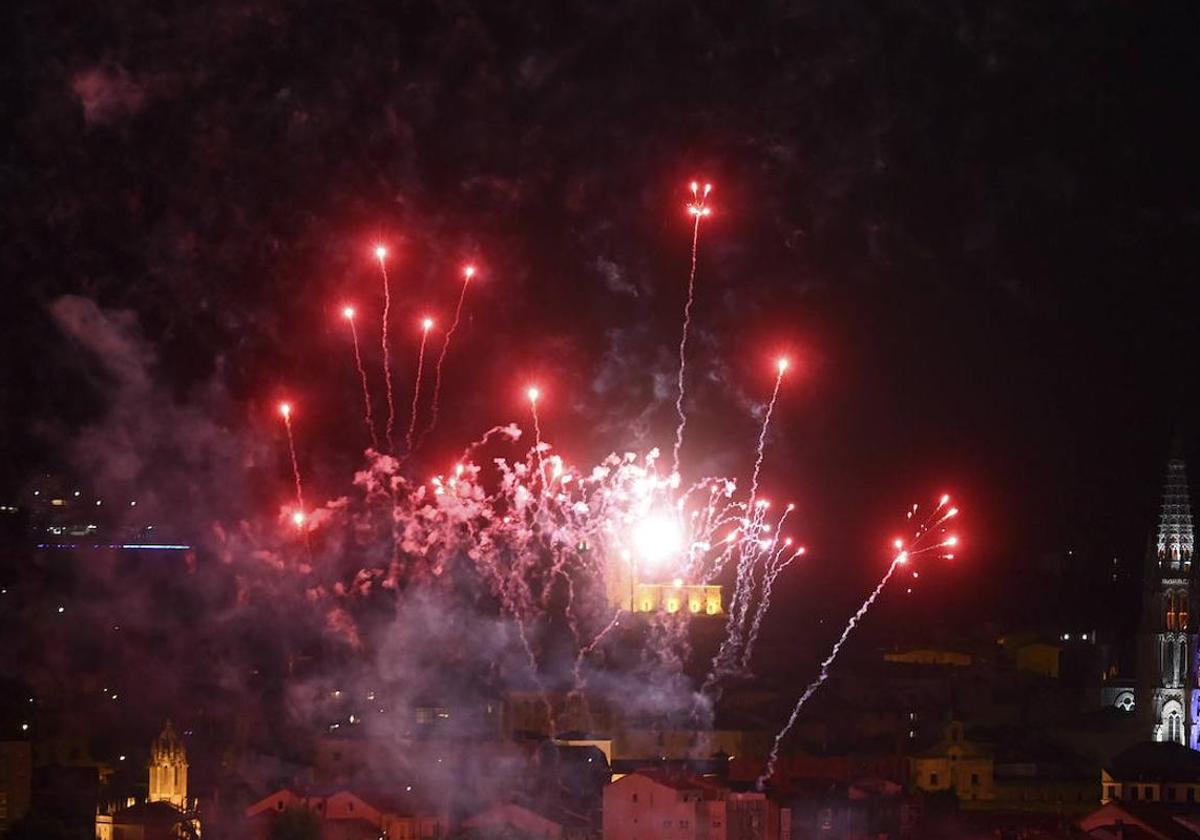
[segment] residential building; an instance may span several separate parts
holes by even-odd
[[[790,837],[790,811],[780,809],[776,802],[757,791],[737,792],[709,777],[702,777],[676,766],[665,766],[655,769],[644,769],[624,776],[607,787],[604,792],[603,819],[603,840],[785,840]]]
[[[347,790],[340,790],[326,794],[299,793],[285,788],[274,792],[248,807],[245,812],[246,826],[245,836],[254,840],[265,840],[270,836],[272,824],[280,815],[293,810],[304,810],[314,815],[320,823],[322,840],[376,840],[383,835],[390,840],[438,840],[448,835],[449,818],[426,805],[407,791],[361,794]]]
[[[1200,803],[1200,754],[1178,742],[1147,742],[1136,745],[1115,756],[1101,772],[1101,803],[1106,804],[1113,802],[1154,802],[1189,805]]]
[[[1200,837],[1200,810],[1175,808],[1162,803],[1111,801],[1079,820],[1077,827],[1084,837],[1100,840],[1195,840]]]

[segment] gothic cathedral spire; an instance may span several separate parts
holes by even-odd
[[[1197,619],[1190,608],[1197,602],[1197,583],[1193,568],[1194,535],[1184,459],[1178,452],[1169,460],[1158,526],[1148,552],[1145,574],[1139,666],[1142,695],[1138,704],[1148,719],[1152,740],[1183,743],[1200,750],[1200,694],[1195,659],[1197,651]]]
[[[149,802],[166,801],[182,811],[187,809],[187,775],[188,767],[186,749],[168,720],[159,736],[152,743],[149,771]]]

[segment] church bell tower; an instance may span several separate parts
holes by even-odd
[[[188,765],[185,747],[176,734],[169,719],[159,736],[152,742],[149,770],[149,802],[166,801],[182,811],[187,810],[187,779]]]
[[[1193,564],[1194,535],[1185,463],[1181,456],[1169,459],[1158,527],[1148,550],[1145,573],[1139,653],[1140,693],[1137,704],[1153,741],[1173,741],[1200,750],[1200,691],[1196,663],[1198,620],[1191,608],[1196,603],[1197,585]]]

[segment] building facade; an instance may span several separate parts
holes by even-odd
[[[1152,741],[1178,743],[1200,750],[1200,695],[1196,663],[1197,643],[1196,619],[1189,606],[1196,602],[1196,579],[1193,563],[1194,535],[1185,464],[1181,457],[1169,460],[1158,526],[1148,550],[1145,570],[1139,652],[1139,695],[1136,704]]]
[[[275,820],[285,813],[304,810],[314,816],[322,838],[329,840],[374,840],[383,836],[389,840],[440,840],[448,835],[448,817],[398,791],[389,796],[380,794],[360,795],[348,790],[340,790],[329,794],[313,795],[298,793],[288,789],[280,789],[248,807],[245,812],[246,821],[242,836],[248,840],[269,840]]]
[[[952,791],[961,802],[990,802],[996,798],[996,790],[993,776],[994,762],[991,751],[982,745],[966,739],[962,722],[953,720],[947,727],[943,738],[931,747],[910,758],[910,777],[915,788],[930,793]]]
[[[603,840],[791,840],[791,812],[760,792],[732,790],[713,778],[699,776],[680,768],[643,769],[624,776],[606,787],[603,796]]]
[[[0,741],[0,835],[22,818],[29,809],[31,798],[32,756],[30,741]]]
[[[1200,755],[1176,743],[1161,742],[1137,744],[1114,757],[1101,771],[1101,803],[1120,802],[1148,802],[1195,806],[1200,805]]]

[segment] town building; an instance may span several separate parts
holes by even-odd
[[[880,779],[861,779],[851,784],[811,781],[789,786],[788,792],[780,795],[790,811],[791,837],[798,838],[820,837],[824,840],[858,840],[862,838],[897,838],[909,831],[916,810],[900,784]]]
[[[504,803],[495,805],[462,822],[462,829],[486,835],[491,834],[508,834],[530,839],[561,840],[565,837],[569,836],[562,822],[543,815],[516,803]]]
[[[275,822],[287,813],[302,812],[311,815],[318,826],[323,840],[377,840],[380,836],[392,840],[439,840],[448,834],[449,818],[404,791],[360,794],[349,790],[340,790],[328,793],[301,793],[285,788],[276,791],[248,807],[245,812],[246,829],[243,835],[250,840],[268,840]]]
[[[1195,840],[1200,837],[1200,811],[1179,809],[1159,803],[1113,801],[1102,806],[1079,820],[1077,827],[1084,837],[1100,840]]]
[[[790,810],[782,808],[763,793],[755,791],[735,791],[713,778],[700,776],[680,767],[666,765],[656,769],[644,769],[624,776],[606,787],[603,799],[603,840],[787,840],[791,837]]]
[[[1116,755],[1101,772],[1101,802],[1152,802],[1188,804],[1200,803],[1200,754],[1176,742],[1142,742]]]
[[[30,741],[2,741],[0,745],[0,835],[22,818],[29,809],[31,798],[32,756]]]
[[[495,804],[463,821],[458,828],[464,833],[472,833],[485,837],[511,837],[526,840],[594,840],[597,828],[587,816],[562,808],[534,806],[530,803],[507,802]]]
[[[964,738],[964,727],[962,721],[952,721],[946,728],[944,737],[932,746],[910,758],[912,783],[916,788],[929,793],[952,791],[960,801],[986,801],[996,799],[996,790],[993,777],[993,757],[988,747]]]

